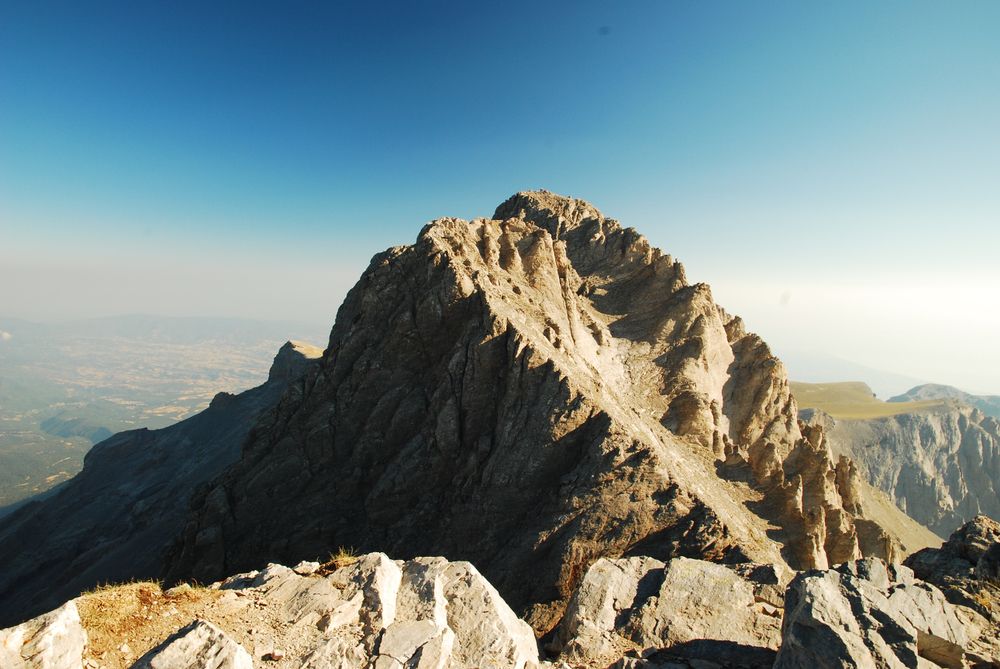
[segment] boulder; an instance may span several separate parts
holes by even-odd
[[[755,605],[753,586],[732,570],[722,565],[685,558],[674,558],[664,568],[663,581],[656,595],[650,598],[632,614],[625,628],[626,635],[641,647],[666,648],[697,639],[717,640],[776,649],[780,642],[780,625],[774,617],[763,615]]]
[[[0,666],[4,669],[82,669],[82,654],[87,641],[87,635],[81,624],[80,616],[74,601],[70,601],[57,609],[11,628],[0,630]]]
[[[967,647],[967,657],[971,663],[1000,665],[1000,584],[997,580],[1000,551],[1000,523],[984,516],[978,516],[955,531],[940,549],[924,549],[908,557],[903,564],[913,569],[916,576],[940,588],[947,600],[954,604],[967,621],[966,628],[973,639]]]
[[[401,581],[402,573],[399,566],[382,553],[372,553],[362,557],[352,564],[335,571],[328,580],[339,588],[342,600],[352,601],[359,593],[363,599],[363,604],[359,610],[365,636],[365,645],[368,652],[373,652],[379,635],[396,620],[396,601]]]
[[[469,562],[450,562],[442,557],[418,558],[405,562],[394,561],[380,553],[368,554],[324,577],[317,570],[305,577],[282,565],[272,564],[257,574],[239,574],[222,583],[222,589],[242,589],[244,597],[266,601],[268,610],[279,612],[279,620],[290,627],[280,638],[297,649],[305,669],[359,669],[370,666],[379,669],[444,669],[448,666],[488,666],[503,669],[532,669],[538,665],[538,649],[532,629],[515,615],[492,586]]]
[[[617,624],[628,617],[637,603],[641,603],[657,592],[663,580],[663,562],[646,556],[613,560],[601,559],[591,566],[571,598],[559,632],[561,660],[571,663],[590,662],[614,652],[616,646],[614,636]]]
[[[980,515],[956,530],[950,537],[947,543],[949,549],[953,554],[966,560],[974,565],[984,556],[992,545],[1000,541],[1000,523],[984,515]]]
[[[926,548],[907,557],[904,564],[912,569],[917,577],[939,587],[950,602],[972,608],[988,618],[995,615],[1000,623],[1000,584],[995,579],[1000,569],[997,564],[1000,557],[1000,523],[984,516],[978,516],[954,532],[940,549]]]
[[[559,634],[559,642],[551,648],[560,651],[559,659],[572,665],[585,664],[606,666],[622,656],[630,648],[640,647],[646,656],[657,649],[670,649],[669,657],[694,659],[754,657],[765,665],[771,661],[780,643],[780,610],[782,605],[782,584],[789,580],[790,570],[782,566],[759,564],[723,565],[685,558],[674,558],[665,564],[646,556],[611,560],[601,559],[588,570],[571,600]]]
[[[204,620],[196,619],[140,658],[130,669],[253,669],[253,660],[244,648],[212,624]]]
[[[802,572],[790,583],[785,596],[786,608],[782,628],[783,638],[774,669],[819,669],[850,666],[896,668],[926,666],[925,660],[940,666],[959,669],[963,666],[965,647],[969,642],[964,622],[956,610],[934,586],[916,581],[911,570],[903,566],[887,565],[877,558],[868,558],[843,564],[834,570]]]

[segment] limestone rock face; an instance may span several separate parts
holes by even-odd
[[[886,564],[875,557],[842,564],[837,570],[803,572],[791,582],[785,596],[786,609],[782,625],[783,640],[774,665],[775,669],[805,668],[818,669],[849,666],[894,668],[928,666],[962,668],[969,637],[965,622],[937,588],[917,581],[907,567]],[[934,665],[921,664],[921,659],[931,661]]]
[[[932,407],[882,418],[863,420],[837,419],[826,431],[832,450],[850,458],[868,483],[885,492],[899,508],[943,538],[980,514],[1000,519],[1000,422],[963,402],[953,399]]]
[[[192,577],[205,582],[273,560],[295,563],[346,546],[383,550],[399,558],[431,553],[474,562],[540,633],[553,628],[586,568],[602,556],[645,555],[661,560],[684,556],[733,561],[782,562],[781,548],[766,535],[777,528],[789,537],[785,554],[796,566],[815,566],[859,555],[851,512],[843,510],[834,466],[821,441],[804,447],[784,367],[761,340],[714,303],[708,285],[688,285],[681,265],[585,202],[543,193],[519,193],[499,207],[493,219],[440,219],[425,226],[414,245],[379,253],[342,305],[323,359],[251,430],[240,459],[196,501],[186,526],[170,552],[168,580]],[[803,452],[787,479],[783,463],[797,449]]]
[[[147,652],[132,665],[132,669],[249,669],[262,666],[309,669],[446,669],[450,667],[492,667],[496,669],[538,669],[539,650],[531,627],[516,616],[489,582],[470,564],[437,557],[398,562],[375,552],[331,573],[304,576],[279,564],[270,564],[262,571],[237,575],[213,586],[223,591],[205,608],[218,624],[196,618]],[[4,669],[80,669],[87,637],[73,600],[62,608],[13,628],[0,630],[0,666]],[[92,616],[87,622],[106,635],[110,630],[102,616]],[[250,650],[232,637],[242,635]],[[126,641],[127,628],[114,642]],[[92,655],[86,667],[97,666]]]
[[[663,562],[646,556],[612,560],[601,558],[590,567],[570,600],[559,630],[560,659],[569,663],[591,662],[603,658],[610,661],[617,655],[618,645],[614,636],[623,621],[630,618],[635,609],[656,593],[663,580]]]
[[[269,382],[238,395],[220,394],[204,412],[159,431],[143,429],[119,433],[93,447],[84,460],[84,469],[51,498],[27,505],[0,521],[0,624],[12,624],[56,607],[86,589],[105,583],[159,577],[163,568],[161,553],[183,529],[191,495],[239,458],[243,440],[254,420],[276,404],[296,372],[313,363],[321,352],[310,345],[289,342],[277,353]],[[201,504],[222,504],[218,496],[205,501],[203,490]]]
[[[515,615],[492,586],[471,564],[435,557],[396,562],[377,552],[325,576],[302,576],[278,564],[270,564],[263,572],[229,578],[221,587],[266,600],[291,631],[276,642],[292,645],[303,659],[301,666],[319,669],[341,666],[440,669],[450,666],[489,666],[510,669],[531,669],[539,664],[538,650],[532,629]]]
[[[791,571],[778,565],[741,564],[732,567],[686,558],[674,558],[665,564],[651,558],[601,559],[590,568],[571,599],[559,631],[559,661],[572,665],[607,666],[621,657],[626,648],[673,649],[707,641],[721,642],[747,657],[773,657],[781,642],[780,621],[784,588]]]
[[[641,647],[668,647],[698,639],[722,640],[749,646],[762,646],[776,650],[780,642],[780,624],[776,618],[761,615],[755,606],[754,590],[751,584],[725,566],[686,558],[675,558],[668,563],[663,572],[664,579],[656,596],[647,600],[632,616],[625,629],[627,635]]]
[[[55,610],[12,628],[0,630],[0,667],[7,669],[82,669],[82,653],[87,641],[87,635],[81,624],[79,613],[74,602],[70,601]]]
[[[245,649],[209,622],[201,620],[195,620],[139,659],[136,663],[132,665],[132,669],[253,669],[252,659]]]

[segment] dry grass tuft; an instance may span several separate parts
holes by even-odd
[[[124,584],[99,586],[83,594],[77,601],[82,624],[89,635],[84,657],[107,669],[126,669],[139,657],[193,619],[195,610],[219,596],[218,592],[202,588],[191,588],[174,597],[166,597],[159,582],[145,581]]]
[[[326,575],[332,573],[345,566],[352,564],[357,561],[359,557],[352,547],[339,547],[337,553],[331,553],[326,562],[322,564],[317,572],[318,575]]]

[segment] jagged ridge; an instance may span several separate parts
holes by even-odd
[[[193,513],[169,556],[169,579],[193,577],[206,582],[265,563],[314,557],[341,546],[387,551],[395,557],[438,554],[474,562],[540,633],[559,621],[567,598],[587,566],[601,556],[640,554],[666,559],[680,555],[731,561],[781,562],[778,551],[795,566],[817,567],[873,553],[890,559],[900,549],[871,521],[860,545],[855,521],[863,506],[851,497],[860,485],[848,462],[839,478],[821,433],[802,439],[783,366],[760,339],[714,304],[707,284],[687,285],[682,266],[585,202],[542,193],[519,193],[498,208],[493,220],[440,219],[424,227],[414,245],[379,253],[341,307],[322,361],[249,433],[243,455],[207,493],[193,500]]]

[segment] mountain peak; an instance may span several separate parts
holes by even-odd
[[[589,202],[560,195],[544,190],[537,191],[521,191],[514,195],[497,207],[493,216],[493,220],[503,220],[511,218],[518,218],[532,222],[536,225],[545,229],[557,240],[566,232],[580,226],[584,221],[593,220],[599,221],[605,219],[600,211]]]
[[[288,341],[279,350],[275,357],[269,372],[268,381],[288,381],[301,375],[311,361],[321,358],[324,350],[304,342],[294,341]]]

